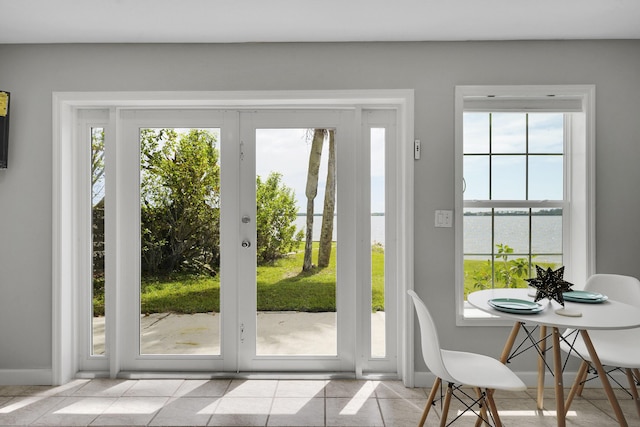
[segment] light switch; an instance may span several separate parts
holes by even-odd
[[[453,210],[435,210],[435,227],[452,227],[453,215]]]

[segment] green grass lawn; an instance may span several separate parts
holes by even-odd
[[[272,265],[257,267],[257,310],[262,311],[292,311],[323,312],[336,310],[336,289],[335,285],[336,269],[336,251],[334,246],[329,267],[322,269],[315,268],[308,272],[301,272],[304,254],[302,247],[294,253],[278,260]],[[141,299],[142,313],[170,312],[185,313],[220,312],[220,286],[219,277],[211,277],[180,275],[169,279],[143,278]],[[384,310],[384,249],[380,246],[375,246],[372,251],[372,311]],[[104,314],[104,301],[99,296],[94,299],[94,314],[99,315]],[[318,245],[314,243],[313,259],[317,261],[317,251]]]
[[[322,269],[315,268],[308,272],[301,272],[304,253],[301,246],[296,252],[281,259],[270,265],[257,267],[257,307],[259,311],[290,311],[323,312],[336,310],[335,288],[336,266],[336,251],[334,246],[329,267]],[[144,278],[142,285],[143,291],[141,297],[142,313],[173,312],[181,313],[220,312],[220,285],[218,277],[182,275],[168,279]],[[372,252],[372,311],[384,311],[384,250],[382,246],[374,246]],[[475,286],[473,278],[476,272],[486,268],[486,261],[465,260],[465,298],[468,293],[483,289]],[[94,298],[94,315],[104,315],[104,299],[99,295]],[[519,278],[517,287],[526,287],[528,283]],[[313,260],[317,259],[317,241],[314,245]],[[539,263],[544,268],[557,266],[547,263]],[[497,283],[496,287],[504,287],[504,284]]]
[[[464,262],[465,280],[464,278],[465,298],[470,293],[476,291],[489,288],[489,286],[483,287],[476,287],[474,277],[476,273],[487,269],[487,261],[475,260],[465,260]],[[522,278],[520,278],[515,281],[515,287],[520,288],[526,288],[529,284]],[[546,263],[542,262],[540,263],[534,263],[545,269],[548,267],[554,268],[558,268],[558,265],[551,263]],[[505,287],[504,283],[497,282],[495,287],[500,288]],[[535,267],[533,267],[534,274],[533,275],[535,278]]]

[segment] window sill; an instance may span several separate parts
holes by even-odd
[[[456,325],[459,326],[496,326],[500,327],[513,325],[513,321],[495,316],[478,309],[474,307],[466,301],[463,304],[462,311],[458,313]]]

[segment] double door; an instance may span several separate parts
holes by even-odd
[[[395,287],[391,280],[393,247],[384,244],[391,231],[387,225],[394,218],[386,170],[393,148],[393,112],[341,110],[121,110],[113,146],[117,171],[112,182],[118,202],[104,210],[117,218],[113,240],[118,276],[112,285],[107,284],[116,307],[105,323],[115,331],[111,336],[111,367],[118,371],[217,371],[222,372],[283,371],[395,371]]]

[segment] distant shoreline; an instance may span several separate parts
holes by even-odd
[[[499,216],[529,216],[529,210],[510,210],[506,211],[501,209],[500,210],[496,209],[494,213],[486,211],[478,212],[464,212],[464,216],[492,216],[490,215]],[[531,215],[536,216],[562,216],[562,208],[555,208],[553,209],[544,209],[537,211],[532,212]]]
[[[372,213],[371,216],[385,216],[385,213],[377,212],[376,213]],[[300,217],[307,216],[307,214],[298,212],[296,215],[296,216]],[[319,217],[323,216],[323,214],[321,213],[314,213],[314,217],[318,216]],[[338,214],[334,214],[335,217]]]

